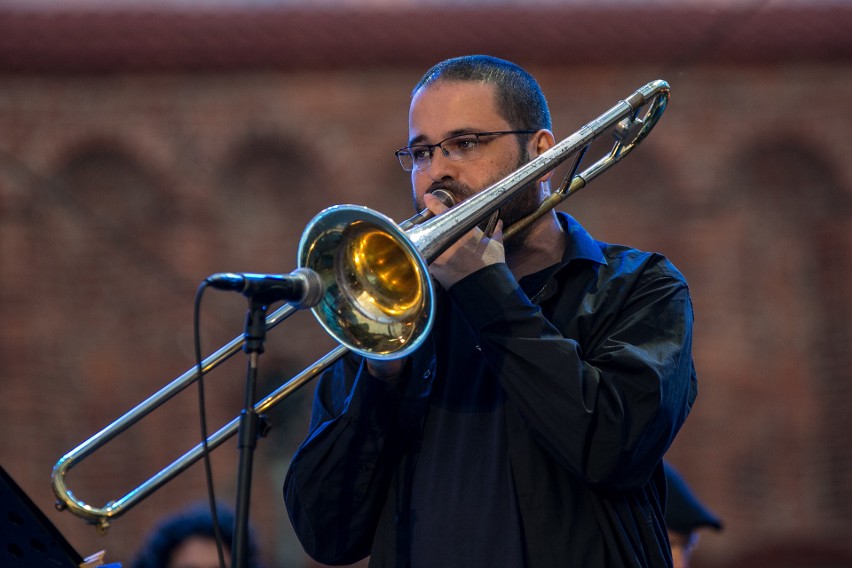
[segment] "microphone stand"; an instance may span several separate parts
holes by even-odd
[[[254,409],[259,355],[263,353],[266,333],[266,314],[268,301],[264,301],[263,294],[249,296],[249,307],[246,318],[243,350],[248,354],[248,361],[244,408],[241,412],[238,433],[239,463],[234,535],[232,546],[232,568],[246,568],[248,558],[249,511],[253,456],[258,438],[268,433],[268,424],[265,416],[259,415]]]
[[[207,278],[206,282],[218,289],[238,291],[249,298],[249,307],[246,318],[243,349],[248,356],[248,363],[245,393],[245,403],[239,419],[238,430],[239,465],[234,534],[231,553],[231,568],[245,568],[248,556],[249,511],[253,456],[259,437],[266,435],[269,425],[265,416],[259,415],[254,409],[259,355],[263,353],[267,328],[266,313],[268,305],[279,300],[295,301],[297,306],[304,307],[318,303],[323,291],[322,281],[314,271],[302,268],[287,275],[280,275],[220,273]]]

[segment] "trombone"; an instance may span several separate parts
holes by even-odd
[[[311,309],[318,322],[340,345],[256,403],[253,410],[262,415],[350,351],[374,359],[393,359],[406,356],[418,347],[429,333],[434,318],[433,287],[427,266],[462,235],[485,220],[528,185],[574,156],[574,163],[561,186],[548,197],[536,211],[503,230],[507,239],[558,205],[631,152],[652,130],[667,106],[670,90],[668,83],[659,79],[643,86],[573,134],[496,183],[437,217],[425,211],[398,225],[383,214],[357,205],[337,205],[321,211],[305,228],[298,247],[299,270],[315,271],[322,283],[322,295]],[[205,444],[201,443],[122,497],[97,508],[78,499],[66,485],[66,475],[71,468],[198,379],[197,369],[193,367],[58,460],[51,475],[57,510],[68,510],[105,533],[111,522],[203,457]],[[610,152],[577,174],[579,166],[592,141],[611,129],[615,140]],[[210,371],[240,350],[245,340],[239,335],[201,362],[201,373]],[[213,450],[236,433],[240,422],[238,416],[207,438],[207,448]],[[266,330],[272,329],[301,307],[289,302],[266,317]]]

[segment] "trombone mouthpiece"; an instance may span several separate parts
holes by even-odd
[[[443,189],[437,189],[430,193],[441,201],[445,206],[452,208],[455,204],[455,199],[453,195],[449,192]]]
[[[400,229],[405,231],[434,217],[434,213],[427,208],[423,210],[399,224]],[[452,208],[455,204],[455,197],[449,192],[442,189],[437,189],[430,193],[441,201],[445,206]]]

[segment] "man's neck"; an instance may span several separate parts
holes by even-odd
[[[561,261],[564,255],[566,243],[563,230],[555,214],[552,212],[543,216],[532,225],[524,240],[523,244],[517,249],[507,251],[506,262],[516,279],[519,280],[523,277],[540,271]]]

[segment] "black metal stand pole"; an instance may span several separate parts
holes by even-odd
[[[258,438],[265,433],[264,417],[257,414],[254,409],[259,355],[264,351],[264,343],[266,332],[266,305],[252,296],[249,300],[249,309],[247,313],[244,350],[248,355],[248,363],[245,394],[245,404],[240,416],[240,423],[238,433],[239,463],[234,535],[232,546],[232,568],[243,568],[247,567],[248,548],[249,514],[253,457]]]

